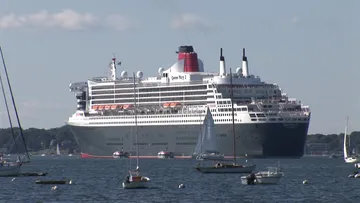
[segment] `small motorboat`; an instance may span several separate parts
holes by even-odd
[[[72,184],[72,180],[36,180],[35,183],[38,184]]]
[[[165,151],[167,152],[161,151],[157,154],[157,156],[159,159],[174,158],[174,156],[172,152],[169,152]]]
[[[45,172],[28,172],[24,173],[20,173],[19,176],[45,176],[49,173]]]
[[[129,171],[130,174],[129,175],[125,177],[125,179],[122,184],[123,188],[126,189],[137,189],[148,188],[150,184],[150,178],[143,176],[140,175],[138,171],[134,170],[136,171]]]
[[[129,153],[127,152],[119,151],[115,151],[113,154],[113,158],[117,159],[118,158],[128,158],[129,157]]]
[[[284,175],[284,173],[280,171],[281,170],[277,167],[268,167],[268,171],[261,171],[257,173],[253,173],[247,176],[242,176],[241,179],[241,183],[245,185],[264,184],[277,184]]]

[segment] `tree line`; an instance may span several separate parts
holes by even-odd
[[[49,149],[54,149],[57,144],[63,149],[79,150],[77,144],[70,130],[67,126],[63,126],[57,128],[45,129],[31,128],[23,130],[26,144],[29,151],[37,151]],[[0,146],[2,152],[11,153],[18,152],[16,151],[24,152],[24,147],[23,142],[19,135],[19,129],[15,128],[15,134],[16,146],[14,143],[14,139],[11,132],[11,128],[6,128],[4,129],[0,129]],[[307,147],[309,144],[316,143],[327,144],[328,150],[331,151],[342,151],[343,147],[343,141],[344,133],[339,134],[330,134],[326,135],[322,134],[312,134],[308,135],[307,140]],[[351,148],[360,148],[360,132],[355,131],[350,134],[351,140]]]

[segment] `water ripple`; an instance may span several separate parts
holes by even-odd
[[[147,202],[172,202],[176,203],[207,202],[215,203],[240,202],[254,202],[259,203],[284,202],[319,202],[344,203],[359,202],[360,194],[359,179],[352,179],[347,176],[355,170],[351,164],[346,164],[340,159],[315,158],[289,159],[280,160],[285,175],[278,185],[265,186],[261,185],[240,185],[240,174],[202,174],[194,170],[195,160],[165,160],[151,159],[141,160],[140,169],[143,169],[143,174],[151,178],[151,188],[146,190],[125,190],[121,188],[121,183],[129,168],[128,160],[96,159],[79,159],[75,157],[35,157],[32,162],[23,169],[27,171],[49,172],[48,176],[42,177],[20,177],[13,181],[9,178],[1,178],[2,189],[0,200],[5,200],[9,202]],[[34,180],[64,179],[62,178],[73,179],[74,185],[58,185],[58,189],[54,191],[51,190],[52,185],[36,185]],[[262,170],[269,166],[275,166],[277,160],[260,160],[251,160]],[[181,183],[186,185],[182,190],[177,187]],[[301,183],[306,179],[310,182],[306,186]]]

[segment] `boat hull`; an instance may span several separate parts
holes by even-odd
[[[125,189],[142,189],[149,188],[150,184],[150,183],[149,179],[148,181],[140,181],[124,182],[122,183],[122,187]]]
[[[256,165],[250,165],[252,166],[236,167],[217,167],[219,168],[213,167],[197,167],[196,169],[201,172],[204,173],[250,173],[254,171],[256,167]]]
[[[9,164],[5,163],[0,166],[0,177],[9,176],[15,176],[20,175],[21,171],[21,164],[16,164],[18,163],[13,164]]]
[[[309,123],[261,123],[235,124],[236,140],[236,156],[244,157],[244,156],[256,158],[299,158],[303,156],[307,135]],[[199,130],[199,125],[169,125],[163,126],[155,125],[153,126],[138,126],[138,144],[140,153],[139,157],[148,157],[157,158],[157,153],[165,148],[174,153],[174,156],[192,156],[198,139]],[[68,124],[81,150],[83,157],[107,157],[111,158],[114,151],[122,150],[130,152],[130,156],[136,156],[136,151],[132,144],[136,142],[133,137],[133,127],[129,126],[79,126]],[[216,138],[219,148],[218,150],[226,156],[233,156],[233,147],[232,124],[216,124],[215,131]]]
[[[345,162],[348,163],[355,163],[360,162],[360,157],[347,157],[346,159],[345,157]]]
[[[278,184],[278,183],[280,180],[282,176],[278,175],[280,176],[274,176],[262,177],[256,176],[256,180],[255,178],[254,184]],[[245,185],[248,185],[248,181],[247,176],[242,176],[241,179],[241,183]]]

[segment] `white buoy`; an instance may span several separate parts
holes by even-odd
[[[14,179],[13,177],[11,181],[15,181],[15,177]]]
[[[57,186],[54,186],[50,189],[52,190],[56,190],[57,188]]]
[[[72,184],[72,180],[71,181],[70,179],[69,184]]]
[[[308,182],[309,181],[305,180],[304,179],[303,184],[308,184]]]
[[[179,187],[180,188],[185,188],[185,185],[184,184],[180,184]]]

